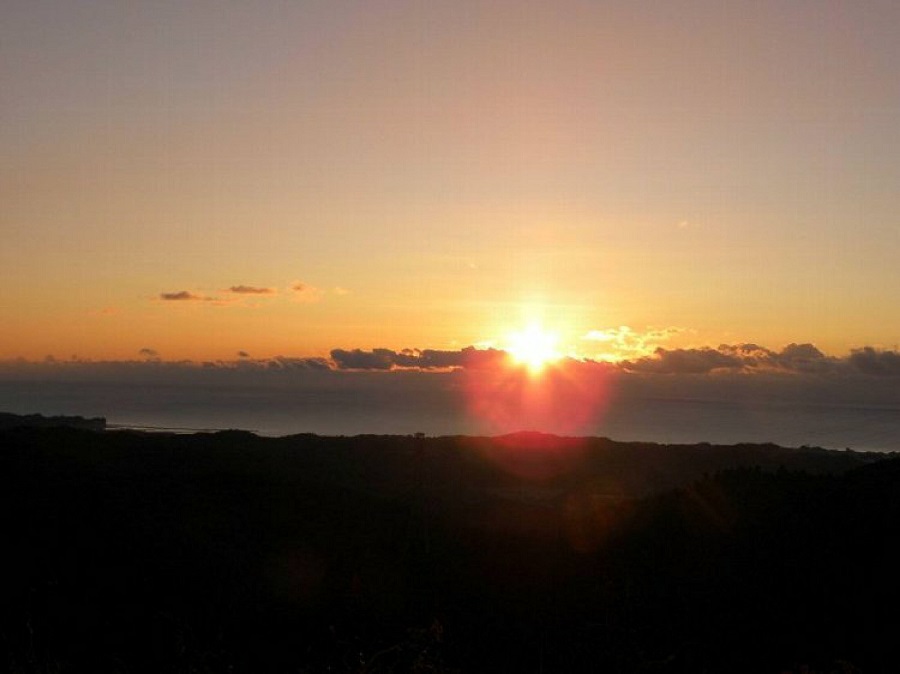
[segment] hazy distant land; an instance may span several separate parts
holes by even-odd
[[[764,445],[662,445],[523,433],[494,437],[355,436],[266,438],[240,431],[188,434],[94,431],[41,423],[0,430],[0,473],[5,538],[0,666],[11,672],[702,672],[894,671],[900,655],[897,643],[900,556],[894,543],[900,507],[900,460],[892,455]]]

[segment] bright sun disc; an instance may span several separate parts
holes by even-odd
[[[545,331],[535,324],[522,331],[510,334],[508,340],[508,344],[505,350],[509,353],[514,362],[525,366],[533,373],[539,372],[549,363],[559,359],[560,355],[556,347],[559,339],[556,334]]]

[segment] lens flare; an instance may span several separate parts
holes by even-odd
[[[605,411],[609,397],[611,369],[603,364],[579,362],[568,359],[561,359],[557,362],[542,361],[539,373],[526,366],[498,363],[489,367],[468,370],[463,373],[469,414],[480,422],[492,433],[507,433],[521,431],[537,431],[566,435],[596,431]]]

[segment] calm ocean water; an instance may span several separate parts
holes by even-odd
[[[527,419],[516,419],[497,426],[475,416],[452,387],[394,387],[373,384],[348,387],[323,385],[307,386],[285,386],[145,383],[139,386],[118,382],[46,381],[0,381],[0,412],[105,416],[112,426],[190,429],[248,429],[263,435],[283,435],[308,432],[332,435],[425,433],[429,435],[498,434],[522,429],[665,443],[709,443],[770,442],[786,446],[804,445],[871,451],[900,451],[900,409],[896,405],[772,400],[687,399],[622,395],[613,398],[604,409],[578,428],[533,427]]]

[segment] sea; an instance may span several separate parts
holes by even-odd
[[[424,433],[429,436],[464,435],[495,435],[522,430],[535,430],[568,435],[608,437],[618,441],[643,441],[668,444],[709,442],[713,444],[772,443],[788,447],[811,446],[842,450],[900,452],[900,404],[862,399],[812,399],[808,396],[740,396],[681,394],[674,390],[637,389],[610,396],[576,427],[559,426],[527,416],[505,418],[501,424],[477,414],[454,386],[417,385],[415,378],[390,380],[376,377],[338,384],[330,375],[316,382],[299,385],[225,381],[215,378],[189,382],[168,380],[133,382],[114,381],[10,379],[0,380],[0,411],[22,414],[105,416],[109,429],[141,429],[151,431],[196,432],[241,428],[267,437],[311,432],[323,435],[396,434]]]

